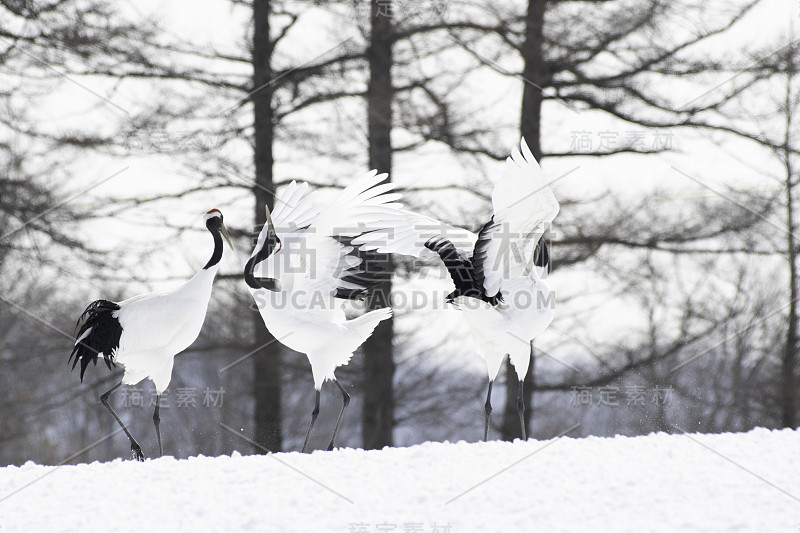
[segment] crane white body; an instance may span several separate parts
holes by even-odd
[[[531,355],[531,342],[549,326],[554,317],[553,298],[549,287],[544,280],[521,279],[505,284],[504,301],[495,306],[483,301],[461,295],[455,300],[468,324],[471,335],[475,341],[480,355],[486,363],[488,376],[491,381],[495,380],[506,357],[510,358],[519,380],[523,380],[528,371]]]
[[[332,301],[322,304],[321,297],[317,302],[325,307],[313,308],[317,303],[306,302],[291,305],[292,293],[283,292],[258,295],[258,301],[267,303],[259,306],[259,311],[270,333],[284,345],[307,356],[311,366],[315,389],[320,389],[326,380],[334,380],[336,368],[348,364],[357,348],[371,335],[378,323],[390,317],[392,311],[387,308],[372,311],[353,319],[347,319],[341,303]]]
[[[112,355],[115,362],[124,367],[122,383],[126,385],[135,385],[148,378],[153,381],[157,394],[163,393],[170,384],[175,356],[190,346],[198,337],[204,322],[215,276],[218,269],[218,264],[206,269],[200,270],[190,280],[173,292],[167,293],[153,293],[134,297],[119,303],[120,310],[113,312],[123,330],[118,347]]]

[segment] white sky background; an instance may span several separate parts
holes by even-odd
[[[678,168],[717,188],[734,186],[766,191],[780,186],[767,175],[780,176],[781,169],[770,155],[750,143],[722,135],[676,130],[667,132],[676,151],[657,155],[622,154],[606,157],[547,158],[542,164],[546,174],[555,178],[580,165],[579,169],[553,186],[557,197],[591,197],[608,188],[634,199],[656,189],[669,189],[677,199],[713,194],[672,169]],[[213,207],[222,207],[228,226],[251,227],[252,203],[246,193],[193,195],[181,201],[130,211],[119,217],[86,225],[90,244],[120,251],[138,249],[138,241],[152,247],[153,242],[168,237],[163,246],[143,261],[138,253],[128,256],[138,279],[174,278],[169,282],[152,284],[149,288],[171,289],[205,263],[211,251],[211,241],[201,223],[203,212]],[[125,171],[76,201],[90,206],[100,198],[148,196],[179,190],[197,178],[188,174],[180,162],[166,156],[113,157],[88,154],[77,159],[72,167],[75,178],[65,187],[74,192],[128,167]],[[245,52],[243,31],[250,13],[220,0],[162,2],[153,0],[125,1],[117,5],[133,19],[152,16],[176,38],[195,43],[212,43],[220,50]],[[439,148],[427,147],[414,153],[395,155],[393,181],[403,185],[484,181],[482,192],[491,193],[491,180],[499,178],[502,163],[479,163],[470,159],[457,160]],[[570,298],[570,307],[559,311],[568,316],[587,306],[597,331],[632,328],[637,318],[630,313],[629,303],[616,300],[607,303],[588,262],[582,269],[554,274],[552,284]],[[756,49],[776,45],[778,36],[787,35],[791,24],[800,25],[800,3],[795,0],[765,0],[729,34],[711,41],[709,51],[735,51],[746,45]],[[572,111],[556,101],[545,103],[543,145],[553,151],[569,150],[578,132],[588,132],[595,149],[599,146],[599,132],[615,132],[621,141],[631,130],[644,131],[646,145],[654,141],[654,132],[611,120],[600,113]],[[46,105],[31,111],[47,116],[47,124],[60,131],[84,126],[89,120],[101,128],[117,119],[121,111],[64,79],[55,85]],[[498,117],[499,134],[510,149],[518,140],[521,81],[486,70],[475,76],[463,90],[477,96],[476,101],[485,104],[482,114]],[[278,66],[314,58],[357,29],[345,29],[329,11],[318,9],[304,16],[290,34],[292,58],[275,60]],[[282,152],[280,146],[275,150],[277,180],[292,177],[329,181],[359,174],[366,170],[366,149],[361,160],[346,162]],[[134,109],[137,101],[148,98],[147,81],[126,82],[116,87],[111,81],[81,78],[80,82],[125,109]],[[481,209],[487,219],[490,207],[465,194],[439,193],[434,196],[415,194],[416,201],[435,209],[438,201],[454,198],[471,202],[463,212]],[[659,92],[684,92],[687,103],[712,88],[707,98],[732,86],[721,78],[705,86],[659,87]],[[320,134],[328,131],[324,123],[336,113],[358,117],[364,110],[344,106],[319,108]],[[106,294],[107,288],[94,285],[88,272],[85,279],[76,279],[75,288],[87,301]],[[222,272],[239,272],[250,249],[225,254]],[[174,232],[161,230],[162,220],[175,225],[194,225],[198,230],[174,239]],[[563,340],[551,328],[538,343],[546,349],[562,345]],[[121,282],[118,288],[127,297],[145,289],[141,284]],[[208,102],[223,111],[229,102]],[[451,313],[437,318],[452,324]],[[691,21],[695,24],[713,25],[713,21]],[[472,358],[477,369],[482,369],[479,359]],[[242,144],[242,157],[251,157]],[[522,68],[511,61],[507,67]],[[241,74],[250,75],[245,65]],[[249,183],[253,176],[241,176]]]

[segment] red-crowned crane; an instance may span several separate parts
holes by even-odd
[[[267,210],[267,220],[259,234],[256,246],[244,269],[244,276],[266,326],[273,336],[286,346],[307,356],[311,366],[315,388],[315,405],[302,449],[305,453],[319,412],[321,387],[326,380],[333,381],[342,395],[343,403],[328,449],[333,450],[350,396],[334,376],[336,368],[347,364],[355,351],[372,333],[378,324],[392,315],[390,308],[377,309],[348,320],[342,307],[346,299],[358,299],[364,295],[368,284],[358,271],[363,262],[345,242],[367,231],[381,229],[398,223],[399,205],[394,203],[401,195],[391,192],[393,185],[383,182],[388,175],[372,171],[356,180],[328,201],[322,201],[315,192],[309,192],[308,184],[293,182],[284,188],[276,198],[273,214]]]
[[[492,196],[493,215],[477,234],[452,227],[428,217],[409,212],[403,221],[389,230],[367,233],[353,240],[352,244],[362,249],[420,257],[428,250],[437,253],[448,270],[456,289],[446,299],[461,309],[480,353],[487,364],[489,384],[485,407],[484,441],[488,439],[492,386],[507,354],[516,371],[518,379],[518,410],[522,437],[526,439],[523,396],[523,383],[530,364],[532,341],[548,327],[554,316],[554,298],[545,280],[550,266],[550,257],[545,235],[559,210],[559,204],[549,187],[537,162],[523,139],[505,163],[504,173],[493,189]]]
[[[160,452],[163,456],[159,415],[160,396],[170,383],[175,355],[187,348],[197,339],[204,321],[213,283],[223,251],[222,237],[233,248],[220,211],[212,208],[204,216],[204,224],[213,237],[214,251],[205,266],[183,285],[172,292],[144,294],[117,303],[106,300],[98,300],[90,304],[78,319],[76,340],[70,359],[74,357],[73,370],[80,361],[80,374],[81,382],[89,362],[96,364],[101,355],[109,369],[118,364],[124,367],[122,381],[100,396],[101,401],[124,431],[130,441],[132,458],[143,462],[144,455],[139,444],[110,405],[108,397],[122,385],[134,385],[149,377],[154,383],[157,395],[153,418]]]

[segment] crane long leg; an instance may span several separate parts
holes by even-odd
[[[153,416],[153,420],[157,436],[159,451],[160,456],[163,456],[163,452],[162,441],[160,430],[160,394],[157,394],[156,399],[156,403]]]
[[[490,380],[489,383],[488,391],[485,406],[485,418],[484,441],[488,440],[489,427],[490,421],[490,416],[492,411],[491,400],[491,395],[493,383],[493,380]]]
[[[524,415],[525,409],[523,397],[524,380],[520,380],[519,383],[518,395],[517,404],[517,408],[519,416],[521,432],[521,436],[522,440],[527,440],[527,437],[525,425],[525,419]]]
[[[328,450],[330,451],[334,449],[334,443],[339,431],[343,420],[343,416],[346,408],[349,404],[350,400],[350,396],[335,378],[333,381],[339,389],[342,395],[343,399],[343,403],[332,438],[329,445]]]
[[[320,390],[316,389],[315,392],[315,406],[312,412],[312,416],[311,420],[303,446],[302,451],[305,454],[307,447],[313,427],[315,423],[319,413],[320,407]]]
[[[130,440],[131,446],[132,459],[140,461],[144,461],[144,456],[140,446],[131,434],[125,425],[110,405],[108,401],[109,396],[123,384],[120,382],[102,395],[99,397],[102,403],[121,427]]]

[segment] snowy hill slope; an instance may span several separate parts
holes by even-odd
[[[167,457],[140,463],[125,461],[61,467],[30,465],[0,468],[0,532],[33,531],[290,531],[456,533],[471,531],[669,531],[800,531],[800,433],[791,430],[771,431],[760,429],[742,434],[704,435],[656,435],[632,438],[560,438],[547,441],[434,444],[378,451],[342,450],[304,455],[298,453],[175,460]]]

